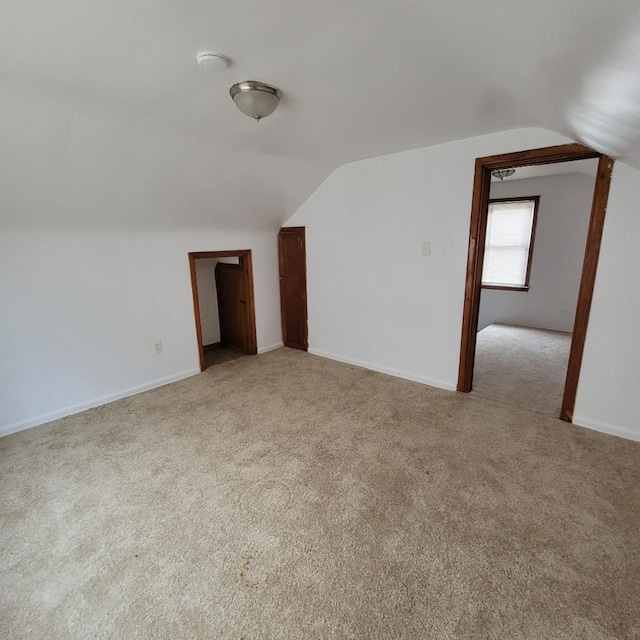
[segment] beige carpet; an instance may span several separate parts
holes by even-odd
[[[442,391],[282,348],[276,352],[219,365],[194,378],[1,439],[1,574],[0,637],[4,639],[328,639],[604,639],[640,637],[640,445],[465,395]]]
[[[232,361],[241,358],[246,357],[247,354],[233,347],[220,347],[218,348],[209,350],[204,352],[205,368]]]
[[[478,332],[472,393],[485,399],[499,402],[559,419],[571,341],[570,333],[501,324],[493,324]]]

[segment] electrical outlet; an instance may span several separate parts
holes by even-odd
[[[431,250],[431,246],[430,242],[427,241],[422,243],[422,250],[421,255],[424,256],[430,256]]]
[[[152,345],[153,349],[153,353],[156,355],[160,354],[163,352],[163,348],[162,341],[154,341]]]

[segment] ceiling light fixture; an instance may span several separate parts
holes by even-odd
[[[270,85],[255,81],[243,81],[232,86],[229,92],[231,97],[241,112],[257,121],[272,114],[278,106],[282,93],[279,89]]]
[[[511,168],[509,169],[504,169],[494,170],[492,171],[492,175],[502,181],[506,178],[511,176],[515,173],[515,169]]]

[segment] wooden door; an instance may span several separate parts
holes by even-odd
[[[278,239],[279,253],[280,283],[282,323],[283,339],[285,346],[307,351],[308,346],[307,298],[306,285],[306,260],[305,227],[300,227],[281,228]]]
[[[221,343],[226,346],[233,346],[247,353],[247,338],[244,283],[243,270],[240,264],[217,263],[215,270],[220,325]]]

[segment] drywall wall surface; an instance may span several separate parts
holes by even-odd
[[[119,232],[5,229],[0,232],[0,298],[3,302],[0,317],[0,434],[4,434],[189,375],[199,371],[188,252],[239,249],[252,249],[253,257],[257,335],[259,351],[281,344],[277,248],[276,231]],[[163,353],[154,356],[152,343],[162,341]]]
[[[586,342],[574,417],[575,423],[635,439],[640,441],[640,415],[638,411],[638,397],[640,393],[640,340],[638,336],[638,319],[640,315],[640,252],[637,247],[640,236],[640,172],[618,161],[614,168]]]
[[[310,352],[449,389],[455,389],[458,368],[474,163],[477,157],[566,143],[566,139],[547,131],[526,128],[358,162],[338,168],[287,222],[287,226],[306,226],[307,249],[309,329]],[[574,419],[575,423],[629,437],[640,437],[636,398],[640,387],[640,341],[634,336],[640,309],[640,253],[635,245],[640,235],[640,173],[618,161],[615,168],[610,201]],[[431,241],[431,256],[421,257],[421,247],[423,241]]]
[[[218,309],[218,303],[215,276],[215,267],[219,259],[198,259],[195,261],[202,334],[203,345],[208,345],[216,343],[220,341],[220,329]]]
[[[574,321],[593,195],[594,179],[585,175],[569,174],[547,177],[492,183],[491,198],[540,196],[531,267],[529,291],[525,292],[482,289],[478,330],[496,322],[564,331],[572,331]]]
[[[479,137],[348,164],[336,170],[286,224],[306,226],[308,274],[309,351],[450,389],[456,387],[475,158],[482,156],[565,143],[567,139],[544,130],[526,129]],[[425,240],[431,243],[431,255],[423,258],[420,247]]]

